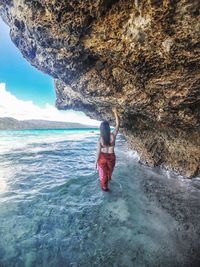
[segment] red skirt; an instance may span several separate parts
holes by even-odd
[[[108,188],[108,182],[111,178],[112,177],[112,173],[114,169],[116,158],[115,154],[113,152],[112,154],[106,153],[101,152],[99,157],[98,164],[99,175],[101,183],[101,186],[102,190],[107,190]]]

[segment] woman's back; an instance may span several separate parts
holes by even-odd
[[[101,136],[100,138],[101,152],[104,153],[113,154],[114,152],[115,141],[115,137],[114,133],[111,133],[110,136],[110,145],[104,145],[103,140],[103,139]]]

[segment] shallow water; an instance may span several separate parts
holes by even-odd
[[[29,131],[1,132],[0,137],[0,256],[0,266],[10,267],[49,266],[121,266],[125,267],[133,266],[137,267],[148,266],[199,266],[198,254],[200,246],[199,242],[200,232],[199,222],[200,192],[200,179],[189,180],[174,176],[168,172],[153,170],[139,164],[137,154],[129,150],[123,138],[119,136],[116,149],[117,163],[110,186],[111,191],[107,193],[100,190],[98,175],[93,169],[95,158],[96,141],[98,137],[97,132],[90,130],[80,131],[57,130],[51,131]]]

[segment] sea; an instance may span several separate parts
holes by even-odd
[[[127,143],[122,135],[118,135],[115,152],[117,160],[112,179],[109,184],[110,192],[101,191],[98,174],[94,167],[97,140],[99,135],[98,129],[88,128],[89,129],[38,130],[0,131],[0,267],[90,267],[96,266],[103,267],[192,267],[199,266],[200,236],[199,216],[200,200],[200,178],[187,179],[164,170],[148,167],[141,164],[138,154],[129,148]]]

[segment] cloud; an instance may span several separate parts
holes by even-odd
[[[13,95],[10,92],[6,91],[6,87],[5,83],[0,83],[0,117],[11,117],[20,120],[35,119],[46,120],[57,121],[70,122],[74,122],[91,125],[99,125],[99,122],[95,120],[92,120],[81,112],[76,112],[71,110],[67,111],[60,111],[56,109],[53,105],[46,103],[45,107],[42,108],[36,105],[31,101],[24,101],[17,98]]]

